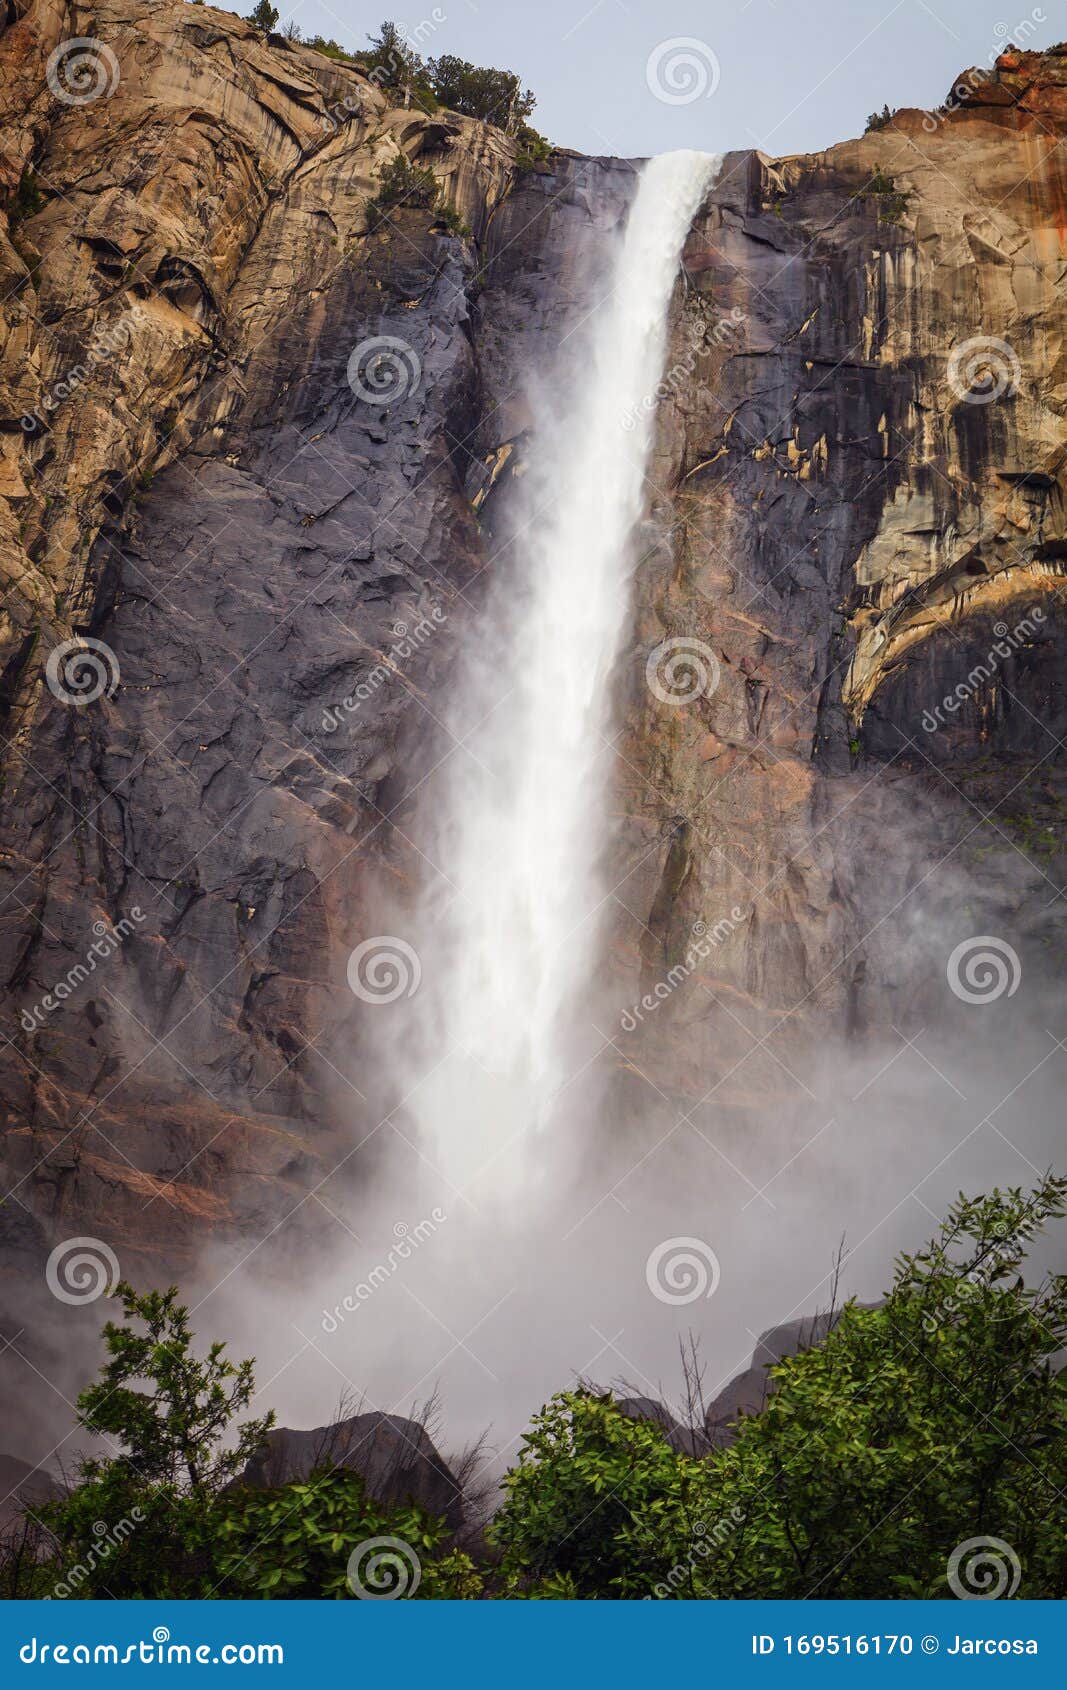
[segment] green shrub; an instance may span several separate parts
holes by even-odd
[[[401,154],[380,168],[378,173],[379,189],[368,203],[369,228],[373,233],[387,220],[389,212],[396,209],[421,209],[434,211],[438,222],[446,226],[451,233],[458,236],[468,236],[471,231],[456,209],[445,202],[432,168],[414,164]]]
[[[522,123],[517,132],[518,148],[515,160],[515,169],[521,172],[532,171],[551,157],[552,148],[548,140],[528,124]]]
[[[899,1259],[892,1288],[877,1309],[847,1304],[825,1342],[772,1368],[776,1389],[762,1413],[742,1419],[734,1445],[699,1462],[674,1452],[653,1429],[628,1422],[609,1399],[573,1394],[556,1398],[534,1422],[493,1529],[516,1595],[524,1572],[536,1580],[569,1579],[580,1597],[842,1598],[951,1597],[950,1557],[973,1539],[999,1538],[1005,1588],[1024,1597],[1060,1598],[1067,1594],[1067,1544],[1058,1526],[1056,1500],[1067,1485],[1067,1379],[1058,1359],[1067,1339],[1067,1275],[1052,1275],[1027,1288],[1021,1272],[1028,1245],[1047,1219],[1063,1215],[1067,1181],[1047,1178],[1028,1196],[1018,1189],[955,1202],[939,1236],[922,1251]]]

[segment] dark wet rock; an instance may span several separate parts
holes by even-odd
[[[332,1424],[310,1430],[278,1428],[267,1434],[267,1448],[248,1464],[238,1483],[264,1489],[305,1478],[318,1469],[337,1467],[350,1469],[362,1475],[369,1496],[383,1503],[416,1503],[433,1516],[444,1518],[451,1530],[458,1530],[463,1521],[463,1496],[456,1480],[422,1425],[410,1419],[369,1411]]]
[[[56,1499],[63,1494],[61,1483],[45,1467],[34,1467],[22,1460],[9,1454],[0,1452],[0,1532],[6,1532],[24,1513],[32,1518],[34,1512],[42,1503]]]

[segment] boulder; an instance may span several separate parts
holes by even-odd
[[[451,1530],[457,1530],[463,1521],[463,1495],[455,1478],[422,1424],[404,1417],[368,1412],[312,1429],[276,1428],[269,1433],[261,1452],[250,1461],[238,1482],[256,1488],[268,1488],[304,1478],[322,1467],[344,1467],[362,1474],[369,1496],[382,1503],[416,1503],[432,1515],[443,1517]]]

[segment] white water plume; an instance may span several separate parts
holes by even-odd
[[[630,615],[634,530],[647,504],[646,472],[666,351],[668,310],[687,231],[719,164],[712,156],[679,151],[646,163],[598,304],[563,348],[567,362],[542,398],[526,457],[513,549],[474,630],[448,725],[460,742],[437,777],[430,857],[452,885],[449,906],[424,908],[418,936],[426,958],[419,1012],[422,1067],[431,1071],[411,1101],[429,1154],[450,1182],[484,1178],[499,1192],[523,1177],[531,1127],[545,1125],[555,1097],[587,1060],[569,1022],[595,969],[600,881],[612,756],[610,682]]]

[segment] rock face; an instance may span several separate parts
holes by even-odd
[[[564,153],[526,172],[499,131],[463,118],[398,109],[359,72],[220,12],[164,0],[104,0],[89,14],[55,0],[14,0],[0,29],[4,142],[0,231],[0,689],[5,715],[0,961],[10,996],[1,1091],[7,1259],[37,1273],[55,1241],[84,1233],[107,1240],[126,1272],[185,1269],[206,1235],[259,1237],[303,1202],[371,1109],[362,1025],[344,976],[351,946],[379,928],[382,890],[403,901],[421,869],[405,825],[439,745],[436,713],[523,449],[522,371],[549,358],[580,317],[608,230],[626,214],[633,167]],[[994,804],[1065,719],[1059,626],[1065,534],[1063,296],[1067,182],[1062,148],[1067,54],[1008,54],[946,114],[898,113],[888,128],[808,158],[731,154],[693,229],[674,305],[631,647],[618,679],[624,713],[614,865],[629,889],[610,942],[619,999],[636,1004],[679,966],[699,984],[631,1017],[616,1082],[624,1117],[645,1077],[672,1100],[715,1099],[741,1122],[785,1085],[777,1058],[824,1032],[848,1037],[917,1007],[879,920],[894,879],[863,876],[886,820],[864,793],[872,766],[887,762],[936,841],[963,831],[967,801],[943,775],[969,768],[978,800]],[[428,164],[473,234],[457,237],[428,210],[368,217],[379,166],[399,153]],[[697,640],[719,683],[673,708],[645,686],[648,654],[672,637]],[[1002,636],[1011,647],[939,733],[922,722]],[[64,42],[92,33],[96,96],[73,103],[61,79]],[[1044,814],[1059,814],[1060,776],[1050,761],[1035,780]],[[69,640],[99,641],[94,671],[63,660]],[[1038,883],[1016,862],[1011,891],[1018,909]],[[895,872],[915,866],[928,841],[902,840]],[[1058,876],[1058,839],[1041,872]]]
[[[458,1530],[463,1522],[463,1498],[460,1486],[429,1437],[424,1426],[406,1418],[370,1412],[311,1430],[276,1429],[267,1435],[267,1448],[245,1468],[240,1483],[263,1489],[307,1477],[314,1471],[328,1467],[345,1467],[362,1474],[369,1497],[386,1504],[415,1502],[432,1515],[444,1519],[451,1530]]]
[[[27,1462],[6,1453],[0,1453],[0,1537],[16,1527],[23,1513],[31,1514],[42,1503],[60,1498],[62,1488],[56,1479],[43,1468],[33,1468]]]
[[[836,1323],[839,1311],[834,1310],[791,1321],[762,1333],[757,1343],[750,1366],[723,1388],[708,1406],[705,1421],[707,1440],[712,1447],[719,1447],[732,1441],[736,1423],[741,1416],[760,1412],[777,1385],[768,1370],[783,1360],[820,1345]]]

